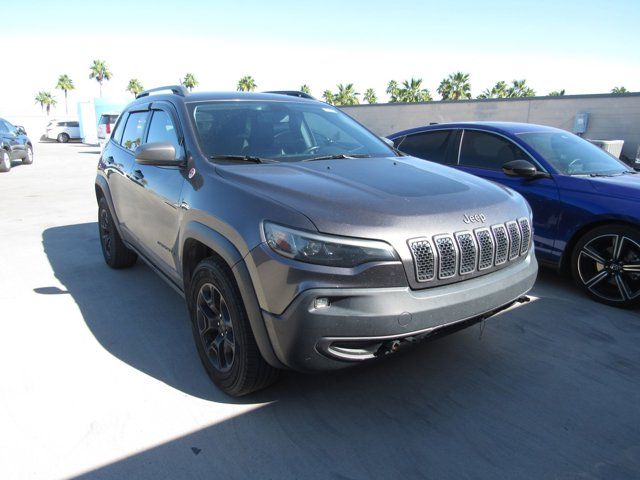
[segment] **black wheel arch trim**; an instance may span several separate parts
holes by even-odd
[[[231,269],[239,289],[256,343],[264,360],[272,366],[281,369],[286,368],[275,353],[263,319],[251,277],[242,256],[238,250],[228,239],[218,232],[203,224],[196,221],[188,221],[184,227],[181,240],[180,263],[184,265],[185,254],[184,250],[187,240],[193,239],[201,243],[209,248],[223,259]],[[184,266],[183,271],[185,294],[188,287],[188,279],[184,278]]]

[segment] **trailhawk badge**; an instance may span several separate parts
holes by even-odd
[[[473,223],[483,223],[487,220],[484,214],[476,214],[470,215],[464,214],[463,219],[464,223],[468,224]]]

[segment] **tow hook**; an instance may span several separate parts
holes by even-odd
[[[531,298],[525,295],[520,297],[516,300],[519,303],[525,303],[530,302]]]

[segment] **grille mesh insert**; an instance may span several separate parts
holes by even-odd
[[[484,270],[493,266],[494,259],[495,245],[493,238],[489,229],[483,228],[475,231],[480,251],[478,267],[479,270]]]
[[[460,266],[459,271],[461,275],[472,273],[476,269],[477,249],[474,238],[471,232],[462,232],[456,234],[456,238],[460,253]]]
[[[509,251],[509,242],[507,232],[505,226],[502,224],[492,226],[492,229],[496,246],[495,265],[499,265],[504,264],[507,260],[508,255]]]
[[[435,263],[434,254],[430,242],[424,238],[420,240],[411,241],[410,246],[413,257],[416,271],[417,282],[425,282],[433,279],[435,275]]]
[[[439,236],[434,238],[439,258],[439,267],[438,276],[440,279],[444,279],[452,277],[456,274],[457,266],[457,251],[452,237],[448,236]]]
[[[527,218],[522,218],[518,221],[522,234],[521,256],[527,253],[530,247],[531,237],[531,227]]]

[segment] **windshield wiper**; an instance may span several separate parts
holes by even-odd
[[[276,160],[254,156],[244,155],[211,155],[208,159],[215,160],[233,160],[249,162],[258,163],[256,164],[265,163],[272,163],[277,162]]]
[[[331,160],[334,159],[339,159],[362,158],[369,158],[372,156],[368,154],[334,154],[330,155],[327,155],[315,157],[303,160],[301,161]]]
[[[640,174],[640,172],[634,170],[630,170],[628,171],[624,171],[621,173],[626,174],[631,174],[635,175],[636,174]]]

